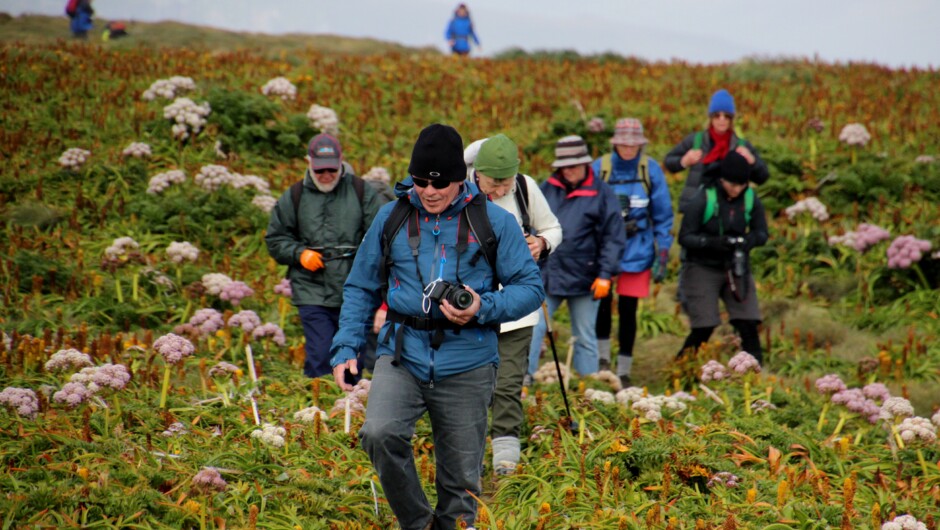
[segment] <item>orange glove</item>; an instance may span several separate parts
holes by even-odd
[[[596,278],[592,284],[591,289],[594,299],[601,299],[605,298],[609,295],[611,287],[611,280],[607,279],[600,278]]]
[[[303,267],[312,272],[318,271],[324,267],[322,256],[318,251],[307,249],[300,254],[300,262]]]

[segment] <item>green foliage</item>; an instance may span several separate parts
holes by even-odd
[[[277,119],[280,108],[277,103],[269,100],[264,95],[220,89],[215,89],[209,92],[208,100],[213,110],[209,117],[209,123],[217,125],[220,130],[219,140],[224,151],[246,152],[268,157],[284,159],[293,159],[302,157],[305,152],[305,141],[317,133],[304,115],[292,115],[282,122]]]

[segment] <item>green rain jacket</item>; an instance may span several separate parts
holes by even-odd
[[[308,168],[305,176],[298,210],[296,216],[289,188],[283,193],[272,210],[265,238],[270,255],[279,263],[288,266],[287,276],[291,283],[292,303],[297,306],[310,305],[338,308],[342,305],[343,286],[353,264],[353,257],[378,210],[384,202],[369,185],[365,185],[361,205],[352,181],[352,174],[346,171],[340,176],[341,181],[331,193],[324,193],[317,189]],[[300,255],[306,248],[312,248],[323,254],[325,267],[312,273],[300,265]]]

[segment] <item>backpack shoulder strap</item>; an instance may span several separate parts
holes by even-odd
[[[703,215],[702,224],[706,223],[714,216],[717,205],[717,193],[715,187],[705,187],[706,199],[706,203]]]
[[[406,196],[398,199],[383,226],[381,238],[382,264],[380,268],[380,282],[382,286],[380,290],[383,300],[385,299],[388,289],[388,278],[392,263],[390,250],[391,244],[397,234],[405,223],[409,215],[414,209],[410,202],[409,198]],[[409,247],[412,243],[411,236],[409,233]],[[417,250],[416,245],[412,250],[414,254]],[[416,242],[419,241],[419,235],[416,235]]]
[[[612,172],[612,153],[608,153],[601,157],[601,169],[600,176],[601,180],[606,182]]]
[[[651,195],[651,183],[649,175],[649,158],[646,154],[642,154],[638,166],[638,175],[644,187],[648,197]]]
[[[364,191],[365,182],[363,179],[354,174],[351,175],[352,179],[352,184],[358,198],[360,205],[364,205],[364,199],[365,189]]]
[[[299,209],[303,187],[303,180],[299,180],[290,186],[290,193],[295,219],[295,224],[294,235],[299,238],[299,228],[300,224],[299,219]]]
[[[517,173],[516,177],[515,198],[522,222],[522,228],[526,234],[531,234],[531,220],[529,214],[529,200],[527,183],[525,178],[521,173]]]
[[[495,272],[496,270],[496,265],[498,241],[489,219],[486,209],[487,205],[485,196],[479,192],[463,210],[469,229],[474,233],[477,240],[481,247],[484,257],[494,272],[494,285],[498,283]]]
[[[752,188],[748,187],[745,191],[744,195],[745,207],[745,219],[748,226],[750,225],[751,215],[753,209],[754,203],[755,194]]]

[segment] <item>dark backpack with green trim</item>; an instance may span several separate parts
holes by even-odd
[[[706,203],[703,215],[702,224],[707,223],[716,213],[718,208],[717,193],[716,187],[705,187],[706,199]],[[744,212],[746,224],[750,226],[751,214],[753,209],[755,193],[752,188],[749,187],[744,190],[745,211]]]

